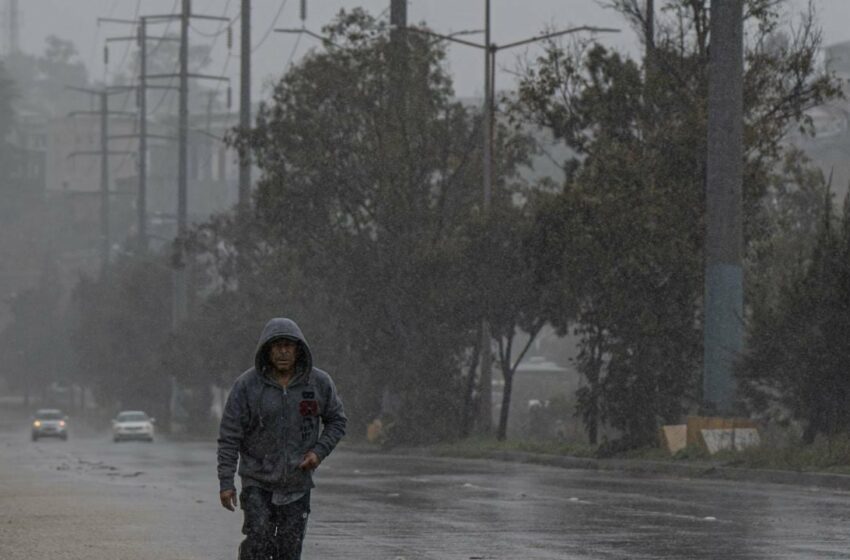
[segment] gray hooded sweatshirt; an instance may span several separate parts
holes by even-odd
[[[347,420],[333,381],[327,373],[313,366],[310,349],[299,327],[290,319],[276,318],[269,321],[260,336],[255,356],[255,365],[237,378],[227,400],[221,421],[218,443],[218,474],[221,491],[235,489],[234,478],[237,468],[244,485],[253,484],[288,492],[306,491],[314,486],[311,472],[298,469],[305,453],[312,450],[322,460],[329,455],[344,434]],[[294,378],[285,389],[270,377],[271,366],[268,361],[268,347],[271,340],[287,337],[300,343],[300,353]]]

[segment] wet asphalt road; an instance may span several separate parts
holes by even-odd
[[[850,493],[777,485],[654,478],[508,463],[368,454],[339,449],[319,469],[304,557],[308,559],[704,559],[850,559]],[[241,514],[227,512],[218,505],[214,442],[112,443],[107,435],[72,436],[68,442],[52,441],[28,442],[26,431],[14,430],[0,433],[0,558],[15,560],[19,558],[218,559],[234,558],[240,535]],[[64,535],[65,545],[43,541],[50,534]]]

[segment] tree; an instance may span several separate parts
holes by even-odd
[[[60,291],[54,262],[46,260],[36,285],[10,295],[7,299],[11,312],[12,321],[0,334],[0,345],[3,349],[5,375],[11,387],[23,393],[27,404],[32,395],[41,394],[43,403],[49,386],[53,383],[64,381],[67,365],[65,358],[68,353],[68,338],[62,327],[62,315],[60,303]]]
[[[551,246],[573,278],[567,281],[578,304],[576,329],[582,340],[579,367],[588,384],[579,394],[579,404],[592,441],[601,422],[620,432],[623,445],[630,447],[654,442],[659,424],[678,420],[696,402],[701,338],[702,260],[708,47],[710,43],[707,1],[666,0],[655,26],[656,34],[643,40],[653,45],[651,72],[646,66],[592,42],[579,42],[568,48],[553,43],[525,74],[514,109],[518,118],[547,128],[577,153],[559,201],[539,215],[540,229],[554,223],[563,229],[562,237],[551,239]],[[809,13],[790,35],[780,33],[779,2],[754,0],[747,3],[746,16],[751,31],[745,57],[745,157],[744,206],[746,244],[765,232],[753,220],[783,157],[782,137],[790,125],[807,126],[805,110],[838,94],[836,82],[815,68],[820,36]],[[639,1],[615,0],[610,3],[643,35],[649,27]],[[565,329],[570,317],[560,317],[560,327]]]
[[[478,263],[475,273],[478,279],[475,285],[483,294],[492,336],[496,342],[497,363],[504,382],[496,436],[498,440],[506,440],[516,370],[544,326],[555,315],[563,299],[552,297],[551,284],[548,277],[535,274],[535,263],[540,257],[536,240],[532,238],[533,218],[537,204],[546,199],[533,192],[528,192],[521,202],[510,196],[514,189],[504,189],[497,196],[488,216],[472,236],[470,262]],[[524,338],[517,337],[521,333],[528,335]],[[517,346],[517,340],[522,340],[521,346]]]
[[[850,197],[845,201],[843,216],[838,228],[833,213],[831,197],[828,193],[823,200],[821,218],[814,246],[803,261],[790,269],[794,272],[785,275],[777,297],[764,301],[752,312],[748,349],[738,368],[738,375],[747,403],[752,410],[766,417],[783,421],[793,420],[803,424],[803,441],[811,444],[820,433],[829,437],[850,430],[850,415],[845,406],[850,393],[850,380],[846,373],[846,364],[850,357],[850,347],[845,336],[850,323]]]
[[[171,375],[175,372],[166,369],[164,348],[171,338],[171,275],[163,260],[151,257],[124,257],[112,263],[108,278],[95,280],[82,278],[72,293],[73,318],[71,336],[75,361],[74,374],[79,383],[91,388],[99,405],[107,409],[119,406],[144,409],[167,421]]]
[[[26,92],[19,101],[19,110],[45,117],[59,117],[76,108],[75,104],[79,103],[79,98],[68,93],[67,86],[85,87],[88,83],[88,75],[84,64],[79,58],[75,45],[69,41],[52,35],[47,37],[44,54],[39,56],[19,52],[9,56],[6,61],[7,68],[21,92]]]
[[[480,116],[452,99],[451,83],[444,69],[444,50],[440,44],[413,34],[406,35],[404,103],[394,103],[390,60],[395,49],[386,24],[359,10],[342,13],[323,31],[329,38],[323,49],[311,52],[276,84],[270,101],[259,109],[255,129],[235,142],[250,149],[261,172],[250,223],[238,223],[238,216],[224,217],[199,229],[190,241],[194,254],[215,264],[213,277],[222,297],[247,304],[242,316],[255,326],[278,308],[299,321],[327,367],[338,367],[336,377],[354,417],[365,423],[381,414],[393,417],[392,441],[428,441],[460,434],[470,405],[464,373],[484,306],[479,272],[483,257],[470,249],[480,236]],[[498,142],[504,198],[510,200],[507,183],[526,157],[529,144],[508,130]],[[242,247],[240,271],[235,248]]]

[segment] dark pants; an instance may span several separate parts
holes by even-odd
[[[244,514],[243,533],[245,537],[239,548],[239,560],[300,560],[302,545],[306,531],[307,520],[310,510],[310,492],[295,502],[281,506],[273,505],[271,492],[258,487],[244,487],[240,496],[240,504]]]

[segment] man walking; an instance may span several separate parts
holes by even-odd
[[[313,486],[312,473],[331,452],[344,434],[347,420],[333,381],[327,373],[313,366],[310,349],[298,325],[290,319],[276,318],[269,321],[261,334],[255,356],[255,365],[236,380],[228,398],[221,421],[218,443],[218,471],[221,505],[232,512],[240,503],[244,514],[243,533],[245,537],[239,548],[239,560],[299,560],[310,508],[310,491]],[[242,490],[238,501],[234,483],[237,461]]]

